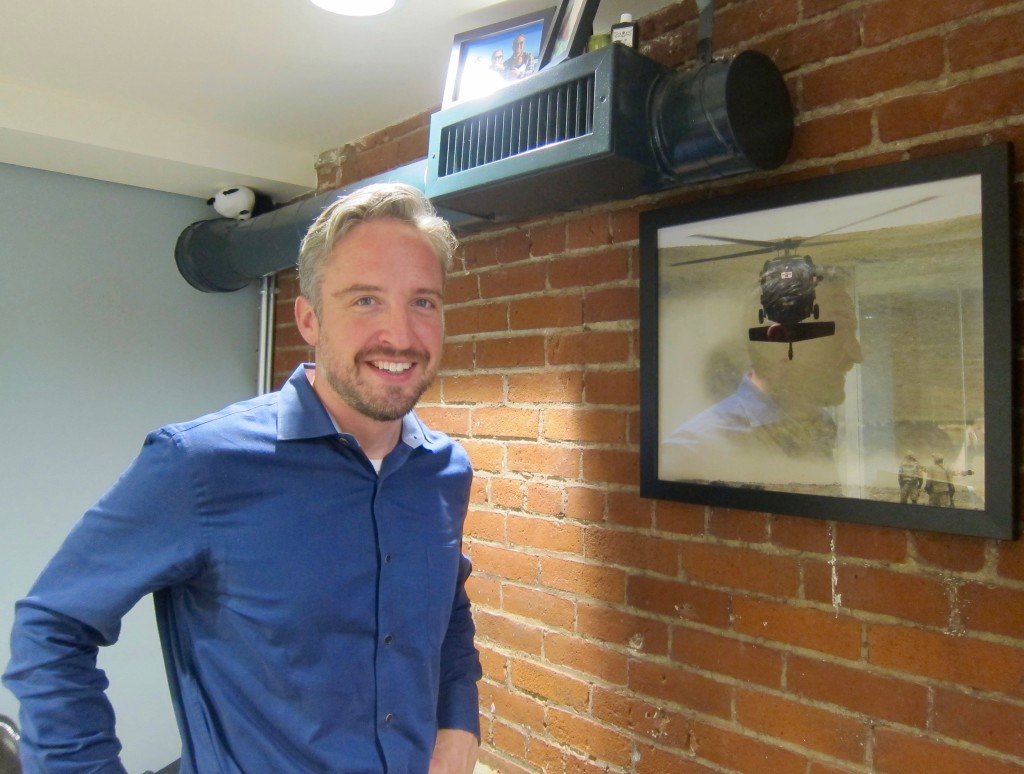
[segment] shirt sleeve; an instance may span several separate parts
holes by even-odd
[[[120,743],[115,734],[113,710],[104,692],[109,682],[97,665],[98,648],[117,641],[122,618],[145,594],[192,576],[201,565],[203,552],[193,502],[195,488],[186,459],[175,437],[165,430],[149,435],[139,456],[101,500],[80,519],[25,598],[16,604],[10,661],[3,682],[20,700],[21,754],[25,770],[68,773],[121,774]]]
[[[467,730],[480,738],[478,682],[482,675],[479,655],[474,645],[475,628],[472,618],[470,601],[464,587],[472,569],[471,561],[464,555],[460,557],[459,573],[450,621],[441,649],[441,676],[437,717],[439,728]]]

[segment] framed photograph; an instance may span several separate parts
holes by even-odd
[[[577,56],[585,51],[588,40],[592,33],[593,22],[601,0],[561,0],[555,19],[553,31],[546,41],[540,67],[544,68],[555,65],[569,58]]]
[[[856,171],[641,214],[641,496],[758,511],[1006,539],[1015,537],[1011,282],[1010,146],[994,146]]]
[[[539,70],[544,44],[551,31],[556,8],[552,7],[506,21],[458,34],[453,41],[442,104],[442,109],[466,100],[485,96],[512,82],[531,76]]]

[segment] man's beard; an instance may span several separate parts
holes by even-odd
[[[435,373],[425,367],[430,358],[426,352],[413,350],[373,350],[372,352],[362,353],[357,363],[342,371],[328,367],[324,369],[327,382],[338,396],[353,409],[371,419],[384,422],[400,419],[410,412],[433,380]],[[375,368],[367,361],[379,358],[389,357],[406,358],[414,361],[425,370],[419,383],[403,386],[382,387],[378,390],[373,390],[358,377],[359,363],[366,364],[366,368]]]

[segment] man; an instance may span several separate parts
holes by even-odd
[[[310,229],[301,246],[295,315],[300,333],[316,352],[316,365],[300,366],[279,392],[240,403],[213,414],[151,433],[137,459],[108,493],[80,521],[17,610],[6,684],[21,700],[22,754],[26,771],[123,772],[104,675],[96,667],[97,647],[116,642],[121,618],[142,596],[153,592],[169,681],[183,744],[181,772],[304,772],[469,774],[477,758],[479,661],[465,583],[471,569],[459,546],[473,472],[463,449],[422,424],[411,409],[438,372],[442,346],[444,277],[456,243],[450,229],[413,187],[384,185],[367,187],[329,206]]]
[[[835,321],[835,335],[797,343],[791,360],[785,344],[756,341],[747,342],[751,367],[732,394],[678,426],[660,447],[659,476],[669,480],[720,481],[776,489],[830,493],[839,481],[834,456],[837,430],[831,410],[844,402],[846,374],[864,359],[856,333],[857,323],[853,301],[841,282],[826,282],[818,287],[817,295],[823,318]]]
[[[521,79],[533,73],[536,68],[533,55],[525,50],[526,38],[524,34],[518,34],[513,41],[513,54],[504,61],[505,77],[511,80]]]

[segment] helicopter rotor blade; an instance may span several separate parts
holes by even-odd
[[[936,199],[938,196],[929,196],[870,216],[830,229],[815,236],[807,238],[802,242],[810,242],[819,238],[838,231],[896,212]]]

